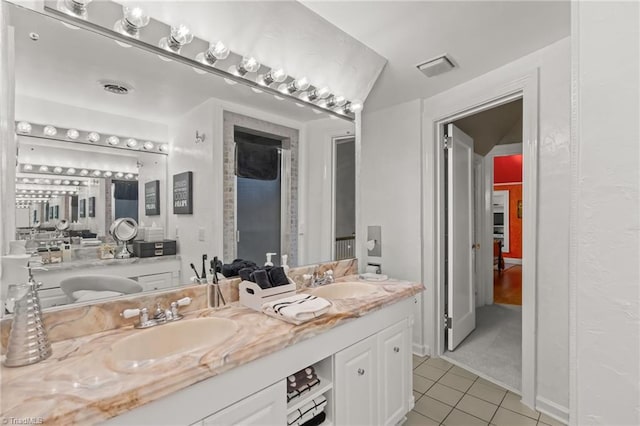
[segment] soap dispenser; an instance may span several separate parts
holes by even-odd
[[[272,256],[274,256],[278,254],[276,253],[266,253],[266,261],[264,265],[266,267],[273,267]]]
[[[43,284],[35,282],[31,269],[45,269],[43,268],[32,268],[30,261],[27,265],[29,282],[12,287],[8,299],[14,302],[14,314],[8,341],[7,352],[3,364],[8,367],[18,367],[33,364],[46,359],[51,356],[52,350],[42,318],[42,313],[37,289]]]
[[[283,269],[286,276],[289,276],[289,272],[290,268],[287,262],[288,262],[288,255],[284,254],[281,258],[281,266]]]

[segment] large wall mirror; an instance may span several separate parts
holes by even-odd
[[[237,82],[99,32],[72,25],[48,14],[6,3],[12,40],[15,96],[14,115],[16,145],[15,204],[6,200],[2,207],[15,212],[15,236],[4,250],[2,296],[4,300],[9,286],[27,277],[22,266],[35,255],[44,259],[47,271],[38,271],[36,278],[43,283],[41,297],[44,308],[117,296],[133,291],[149,291],[190,284],[194,265],[200,272],[203,254],[230,263],[239,257],[263,265],[269,252],[275,265],[287,254],[290,267],[355,256],[355,159],[353,119],[310,106],[309,100],[298,102]],[[121,257],[123,243],[109,233],[114,221],[128,217],[138,224],[137,235],[126,245],[131,256]],[[107,283],[110,276],[129,278],[136,284],[110,289]],[[104,279],[86,280],[85,288],[79,289],[77,276],[100,276]],[[226,70],[237,58],[228,57],[215,65]],[[100,291],[91,288],[93,282],[99,283]]]

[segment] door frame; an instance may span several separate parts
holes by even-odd
[[[484,305],[489,305],[494,303],[493,282],[493,248],[492,244],[493,236],[493,202],[487,202],[483,207],[483,222],[482,240],[479,253],[481,266],[480,283],[484,297],[482,301]],[[497,145],[485,156],[483,160],[485,195],[485,200],[491,200],[494,184],[494,168],[493,166],[495,157],[511,155],[522,154],[522,143],[516,143],[512,144]]]
[[[427,99],[423,101],[423,157],[422,166],[425,183],[423,187],[423,253],[426,259],[433,260],[423,262],[423,282],[434,286],[425,293],[425,310],[425,327],[426,341],[430,341],[432,355],[438,357],[444,353],[445,345],[444,314],[444,263],[445,255],[442,234],[444,227],[444,178],[443,173],[444,157],[441,143],[445,124],[475,113],[521,98],[523,102],[523,239],[523,262],[531,266],[523,270],[522,349],[522,402],[530,407],[535,407],[536,384],[536,335],[537,229],[538,155],[539,67],[517,76],[515,79],[493,81],[489,84],[466,84],[457,89],[455,96],[439,97],[437,101],[431,102]]]

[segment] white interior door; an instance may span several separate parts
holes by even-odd
[[[448,329],[448,350],[453,351],[475,328],[475,298],[473,278],[474,265],[473,260],[474,243],[473,239],[474,207],[474,158],[473,139],[452,124],[449,124],[447,133],[449,137],[447,164],[447,196],[448,210],[447,214],[448,248],[448,274],[447,278],[448,290],[448,315],[450,322]]]

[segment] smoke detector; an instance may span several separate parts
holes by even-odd
[[[104,90],[108,92],[113,94],[124,95],[128,94],[129,92],[133,90],[133,87],[125,83],[121,82],[114,81],[108,80],[100,80],[98,83],[102,86]]]
[[[420,71],[428,77],[433,77],[452,70],[455,66],[454,62],[445,54],[445,55],[440,56],[429,60],[416,66]]]

